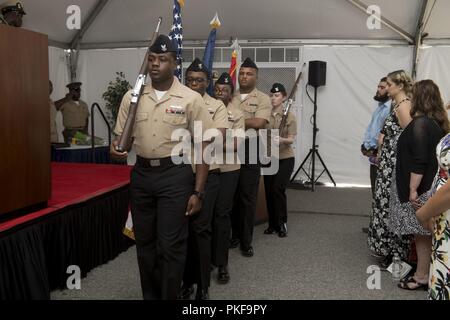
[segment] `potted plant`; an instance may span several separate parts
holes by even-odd
[[[122,99],[126,92],[131,89],[131,84],[127,81],[123,72],[116,72],[116,77],[114,81],[110,81],[106,92],[102,96],[106,103],[106,107],[109,112],[107,116],[112,130],[114,130],[119,109]]]

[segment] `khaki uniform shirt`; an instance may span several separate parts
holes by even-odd
[[[235,137],[240,133],[236,130],[241,130],[242,134],[245,134],[245,121],[243,112],[237,107],[230,103],[227,108],[228,118],[228,124],[227,128],[233,131],[227,130],[227,134],[232,136],[226,140],[234,141],[230,139]],[[234,164],[226,164],[226,155],[224,151],[224,158],[223,163],[220,167],[221,172],[229,172],[239,170],[241,166],[238,161],[237,152],[233,152],[233,157],[228,156],[234,160]]]
[[[248,94],[246,98],[242,102],[241,97],[241,93],[238,91],[234,96],[231,102],[234,106],[239,108],[243,113],[245,120],[255,118],[259,118],[264,119],[268,122],[270,119],[271,108],[271,104],[269,96],[261,92],[255,88],[253,91]]]
[[[85,128],[87,125],[87,120],[90,115],[87,104],[84,101],[80,100],[78,105],[75,101],[69,101],[63,104],[60,110],[62,112],[63,120],[63,124],[65,128],[70,129],[76,129]]]
[[[285,137],[292,135],[297,135],[297,124],[295,116],[289,111],[288,115],[285,128],[282,133],[280,132],[280,136]],[[294,156],[294,152],[292,146],[284,144],[280,144],[279,151],[279,159],[281,160],[290,158]],[[277,129],[281,126],[282,116],[283,116],[281,112],[272,112],[270,120],[268,127],[270,129]],[[269,154],[270,156],[270,140],[268,140],[268,144]]]
[[[212,127],[217,129],[224,128],[228,128],[228,117],[227,110],[225,106],[222,101],[213,98],[206,93],[205,93],[203,97],[205,104],[207,110],[211,117],[212,121]],[[220,166],[215,163],[210,163],[210,170],[220,169]],[[194,171],[195,173],[195,166]]]
[[[206,107],[213,121],[213,127],[216,128],[227,128],[228,126],[228,118],[227,109],[223,103],[222,101],[213,98],[206,93],[205,93],[203,97]]]
[[[172,151],[180,142],[171,140],[172,132],[178,129],[187,129],[193,138],[194,134],[194,121],[203,121],[203,131],[211,127],[211,118],[207,111],[205,104],[201,96],[197,93],[183,85],[174,76],[174,81],[171,87],[159,101],[151,84],[147,84],[140,99],[133,131],[134,140],[133,147],[137,155],[150,159],[155,159],[164,158],[172,156]],[[120,107],[114,132],[118,135],[122,134],[128,114],[131,98],[131,89],[123,98]]]
[[[58,141],[58,134],[56,124],[56,117],[57,111],[54,103],[50,98],[49,102],[50,108],[50,141],[53,142],[57,143]]]

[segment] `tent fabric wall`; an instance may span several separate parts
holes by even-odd
[[[146,52],[146,49],[117,49],[113,50],[91,50],[81,51],[78,64],[79,68],[79,81],[83,82],[83,89],[82,98],[89,104],[89,109],[94,102],[98,103],[107,116],[108,112],[105,106],[106,102],[102,98],[103,93],[107,90],[108,84],[116,78],[116,72],[123,72],[126,78],[130,83],[133,86],[137,76]],[[107,138],[107,127],[98,111],[95,111],[94,117],[95,125],[95,135],[103,138]],[[112,132],[115,129],[111,128]]]
[[[336,183],[369,186],[369,166],[366,158],[361,155],[359,149],[367,126],[376,105],[373,97],[379,79],[392,70],[404,69],[410,72],[413,51],[412,47],[402,46],[372,47],[368,46],[303,46],[301,62],[292,65],[300,70],[302,63],[312,60],[322,60],[327,62],[327,85],[318,89],[318,108],[317,119],[319,131],[317,137],[320,152]],[[133,85],[145,53],[145,49],[117,49],[113,50],[81,50],[79,61],[79,80],[83,82],[82,98],[90,105],[97,101],[105,111],[105,103],[102,97],[110,81],[115,78],[115,73],[120,71],[124,72],[128,81]],[[446,103],[450,98],[450,69],[448,65],[450,58],[450,47],[441,46],[422,50],[418,73],[418,79],[430,78],[436,81],[440,87]],[[295,108],[298,117],[299,135],[296,145],[296,170],[312,146],[312,125],[310,121],[313,111],[313,105],[304,92],[308,73],[306,67],[300,90],[301,101]],[[66,92],[65,85],[68,79],[63,50],[50,47],[50,77],[55,85],[54,98],[58,99],[64,96]],[[95,118],[97,136],[107,138],[107,130],[97,111]],[[316,162],[317,174],[322,170],[320,163]],[[325,174],[319,181],[330,182]],[[305,174],[299,174],[297,178],[306,179]],[[313,88],[309,87],[310,96],[313,96]],[[59,121],[58,128],[62,132],[62,126]],[[309,162],[304,168],[309,169]],[[61,117],[58,112],[57,120]]]
[[[354,47],[334,46],[320,47],[306,46],[304,50],[304,61],[317,60],[327,61],[327,81],[326,86],[318,88],[318,98],[317,125],[320,130],[317,135],[317,143],[319,147],[319,152],[337,184],[370,185],[368,160],[360,152],[360,148],[367,126],[376,107],[373,97],[376,91],[378,81],[390,71],[401,69],[411,70],[412,48],[408,47]],[[303,106],[299,111],[300,119],[298,132],[302,135],[296,156],[296,169],[312,147],[312,125],[310,121],[313,111],[313,105],[303,92]],[[321,164],[316,160],[316,177],[322,170]],[[319,181],[324,182],[331,182],[325,174]],[[313,87],[308,87],[311,97],[313,97]],[[305,179],[306,175],[299,175],[295,178]],[[305,168],[309,169],[308,162]]]
[[[421,50],[421,54],[419,62],[417,80],[427,79],[432,79],[439,87],[445,103],[450,103],[450,46],[436,46],[434,47],[426,47]]]

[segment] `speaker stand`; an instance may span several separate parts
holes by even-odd
[[[301,170],[305,173],[309,180],[303,183],[303,187],[298,189],[311,189],[312,192],[315,192],[315,185],[320,183],[318,181],[322,175],[326,172],[328,176],[333,183],[336,188],[336,184],[330,172],[324,162],[318,150],[319,146],[316,143],[316,135],[319,130],[317,127],[317,86],[314,86],[314,100],[313,129],[313,145],[308,154],[303,161],[293,176],[290,181],[290,188],[297,188],[294,181],[300,170]],[[316,155],[321,163],[324,169],[316,179],[315,177],[315,173]],[[307,172],[304,168],[304,166],[310,157],[312,162],[311,173]],[[310,184],[310,188],[306,187]]]

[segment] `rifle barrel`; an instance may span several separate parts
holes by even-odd
[[[148,57],[151,47],[158,36],[160,26],[162,21],[162,17],[159,17],[156,29],[152,36],[151,40],[139,72],[135,85],[132,90],[131,101],[127,118],[122,134],[120,137],[118,145],[115,149],[120,152],[125,152],[130,150],[132,146],[132,134],[135,122],[136,114],[139,101],[143,91],[148,70]]]
[[[297,90],[298,86],[298,84],[302,76],[304,67],[306,66],[306,61],[302,66],[301,72],[299,74],[296,80],[288,98],[287,101],[283,114],[281,124],[280,122],[279,132],[280,136],[282,136],[282,132],[286,126],[288,114],[291,107],[293,103],[293,99]]]

